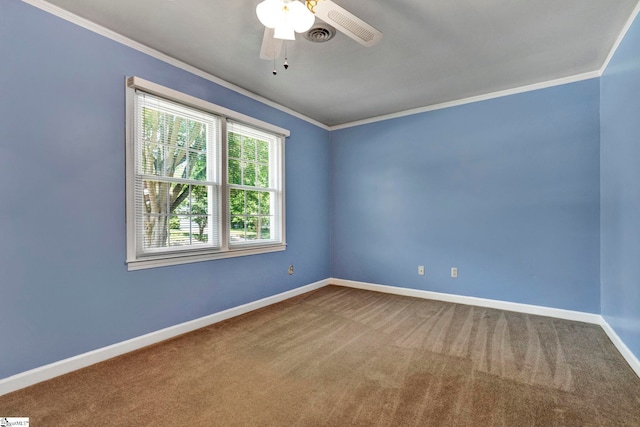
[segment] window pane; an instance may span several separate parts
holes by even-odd
[[[244,160],[255,161],[256,157],[256,140],[252,138],[246,138],[245,136],[243,143],[243,158]]]
[[[261,221],[260,234],[259,238],[262,239],[267,239],[267,240],[271,238],[271,226],[270,228],[271,222],[270,217],[261,217]]]
[[[191,224],[190,217],[186,215],[171,215],[169,221],[170,230],[169,237],[169,246],[183,246],[191,244]]]
[[[181,224],[181,219],[176,215],[171,215],[169,218],[169,226],[170,232],[174,232],[174,230],[180,230],[183,226],[183,224]]]
[[[240,161],[236,160],[229,160],[228,175],[228,182],[232,184],[238,184],[238,185],[242,184],[242,175]]]
[[[142,173],[172,177],[205,180],[207,176],[206,167],[207,133],[208,129],[205,122],[177,114],[173,114],[162,110],[166,106],[162,106],[157,109],[146,107],[142,109],[142,140],[141,167]],[[187,151],[188,146],[191,150]]]
[[[256,184],[256,167],[255,163],[244,162],[244,175],[243,184],[249,186],[255,186]]]
[[[191,231],[192,229],[192,244],[203,244],[209,242],[209,224],[211,224],[211,220],[210,216],[204,215],[196,215],[192,217]]]
[[[258,168],[258,179],[257,186],[266,188],[269,187],[269,167],[265,165],[259,165]]]
[[[144,141],[154,142],[167,144],[172,141],[173,131],[173,127],[175,123],[176,117],[173,115],[157,109],[148,107],[144,107],[142,111],[142,137]]]
[[[206,153],[193,151],[189,151],[189,161],[188,165],[189,171],[188,178],[194,180],[198,180],[203,181],[207,180],[207,160]]]
[[[180,183],[170,183],[155,181],[143,180],[140,189],[142,196],[140,205],[144,215],[140,229],[140,235],[143,241],[143,249],[152,249],[168,247],[175,247],[207,243],[217,244],[217,230],[211,228],[217,215],[213,208],[212,203],[218,203],[211,199],[211,194],[216,194],[217,189],[204,185],[191,185]]]
[[[189,144],[189,122],[185,118],[177,116],[172,116],[171,118],[174,122],[171,131],[176,133],[176,135],[171,135],[171,143],[175,139],[177,145],[181,147],[186,147],[191,144]]]
[[[161,142],[168,145],[176,146],[179,123],[177,123],[177,118],[175,115],[164,112],[160,112],[158,116],[157,131]]]
[[[246,191],[246,201],[245,214],[259,214],[259,193],[256,191]]]
[[[143,226],[145,231],[143,238],[143,248],[145,249],[162,248],[167,246],[169,232],[168,231],[168,217],[165,215],[144,215],[144,222]]]
[[[189,147],[197,150],[206,151],[207,147],[207,126],[203,123],[195,121],[191,121],[189,130],[191,143],[190,143]]]
[[[163,112],[150,109],[147,109],[149,119],[145,124],[147,132],[151,139],[157,141],[161,143],[166,143],[167,139],[166,132],[166,121],[165,116],[167,115]]]
[[[141,148],[141,160],[140,169],[142,174],[153,175],[163,175],[164,171],[164,146],[160,144],[148,142],[145,142]]]
[[[257,238],[258,224],[258,217],[254,216],[249,216],[248,218],[247,216],[246,229],[246,239],[249,240],[256,240]]]
[[[191,214],[196,215],[209,215],[209,201],[208,186],[191,186]]]
[[[165,176],[172,177],[187,178],[187,151],[183,148],[172,146],[167,146],[165,150],[166,157],[165,162]]]
[[[270,195],[272,195],[268,192],[261,192],[260,195],[260,206],[259,213],[262,214],[266,214],[266,215],[270,214],[270,204],[271,200]]]
[[[229,131],[228,136],[228,157],[233,158],[240,159],[241,155],[241,144],[240,135]]]
[[[168,206],[169,194],[169,183],[156,181],[144,180],[142,189],[145,208],[145,212],[148,213],[157,215],[164,214],[168,214],[169,204]]]
[[[257,157],[258,162],[263,163],[269,163],[269,146],[268,142],[264,141],[258,141],[257,150],[258,148],[258,159]]]
[[[230,221],[231,226],[230,233],[230,238],[231,242],[240,242],[245,240],[245,225],[244,216],[231,216]]]
[[[189,185],[185,184],[177,183],[170,183],[170,214],[190,214],[190,209]]]
[[[243,215],[245,212],[245,190],[231,189],[229,199],[229,210],[232,215]]]

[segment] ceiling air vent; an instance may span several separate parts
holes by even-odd
[[[314,26],[305,33],[304,32],[304,37],[308,40],[315,43],[322,43],[326,42],[330,40],[335,36],[336,32],[335,28],[325,23],[317,22]]]

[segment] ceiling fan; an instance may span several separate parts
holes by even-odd
[[[309,30],[314,24],[316,17],[335,28],[359,43],[367,47],[377,44],[382,37],[382,33],[370,25],[330,0],[305,0],[301,2],[297,0],[265,0],[256,6],[256,14],[265,28],[260,54],[260,59],[274,60],[280,56],[284,40],[295,40],[295,32],[303,33]],[[285,68],[288,67],[285,56]]]

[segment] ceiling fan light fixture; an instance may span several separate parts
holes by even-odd
[[[273,36],[276,38],[295,39],[290,35],[295,31],[300,33],[305,32],[311,28],[315,21],[315,17],[303,4],[296,0],[264,0],[256,6],[256,14],[263,25],[268,28],[275,28],[277,33],[283,37]]]

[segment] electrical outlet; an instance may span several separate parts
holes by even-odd
[[[451,277],[453,278],[457,278],[458,276],[458,268],[456,267],[452,267],[451,270]]]
[[[418,275],[423,276],[425,273],[424,266],[418,266]]]
[[[288,273],[289,275],[293,275],[294,273],[294,266],[292,265],[290,265],[288,269]]]

